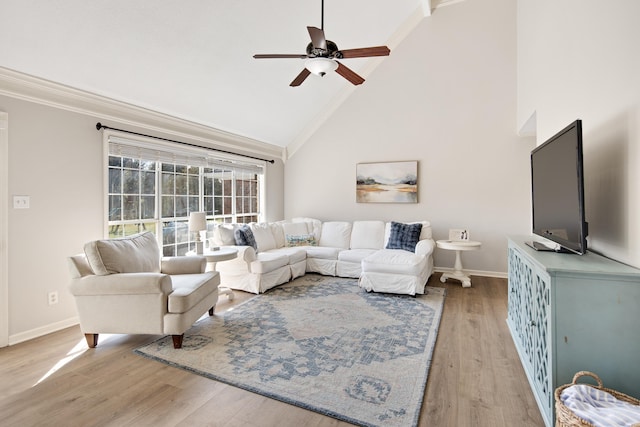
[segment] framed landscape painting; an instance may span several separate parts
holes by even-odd
[[[356,165],[356,201],[359,203],[418,203],[418,193],[417,170],[418,165],[418,161],[404,161],[400,162],[360,163]]]

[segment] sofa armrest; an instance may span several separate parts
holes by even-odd
[[[168,294],[172,292],[172,282],[170,276],[160,273],[119,273],[100,276],[94,275],[73,279],[69,287],[70,292],[75,296],[125,295],[158,294]]]
[[[415,251],[416,254],[428,256],[432,255],[435,248],[435,242],[431,239],[423,239],[425,240],[421,240],[416,244]]]
[[[206,266],[206,258],[203,256],[178,256],[174,257],[163,257],[161,260],[161,273],[172,275],[185,274],[195,274],[204,273]]]
[[[223,272],[232,272],[236,273],[243,272],[251,272],[251,263],[257,259],[256,250],[250,246],[224,246],[236,249],[238,250],[237,257],[233,259],[220,262],[216,264],[216,270]]]

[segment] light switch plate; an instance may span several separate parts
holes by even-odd
[[[14,209],[28,209],[30,206],[30,197],[28,196],[19,196],[15,195],[17,196],[13,196],[13,205]]]

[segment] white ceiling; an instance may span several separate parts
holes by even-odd
[[[366,85],[354,87],[335,72],[322,78],[312,75],[298,88],[288,86],[304,66],[304,61],[297,59],[252,59],[254,53],[304,53],[309,40],[306,26],[320,26],[321,0],[48,0],[1,0],[0,17],[0,66],[13,70],[257,140],[284,147],[300,138],[345,95]],[[393,50],[393,45],[417,14],[428,15],[436,0],[325,0],[325,35],[342,49],[387,45]],[[343,63],[366,78],[373,66],[386,58],[370,59],[344,59]]]

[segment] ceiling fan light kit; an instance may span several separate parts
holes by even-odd
[[[329,72],[335,71],[338,67],[337,62],[331,59],[322,57],[317,57],[315,58],[310,58],[305,61],[305,68],[312,73],[321,77],[325,75]]]
[[[291,58],[306,59],[305,63],[305,67],[295,79],[289,85],[293,87],[298,86],[312,73],[319,76],[323,76],[332,71],[335,71],[354,85],[358,85],[364,82],[363,78],[343,64],[337,61],[337,59],[358,58],[381,56],[388,56],[391,50],[386,46],[378,46],[344,50],[340,51],[335,43],[326,39],[323,28],[324,20],[324,1],[322,1],[322,8],[321,17],[322,27],[318,28],[310,26],[307,27],[311,40],[306,49],[306,54],[257,54],[253,56],[256,59],[274,59]]]

